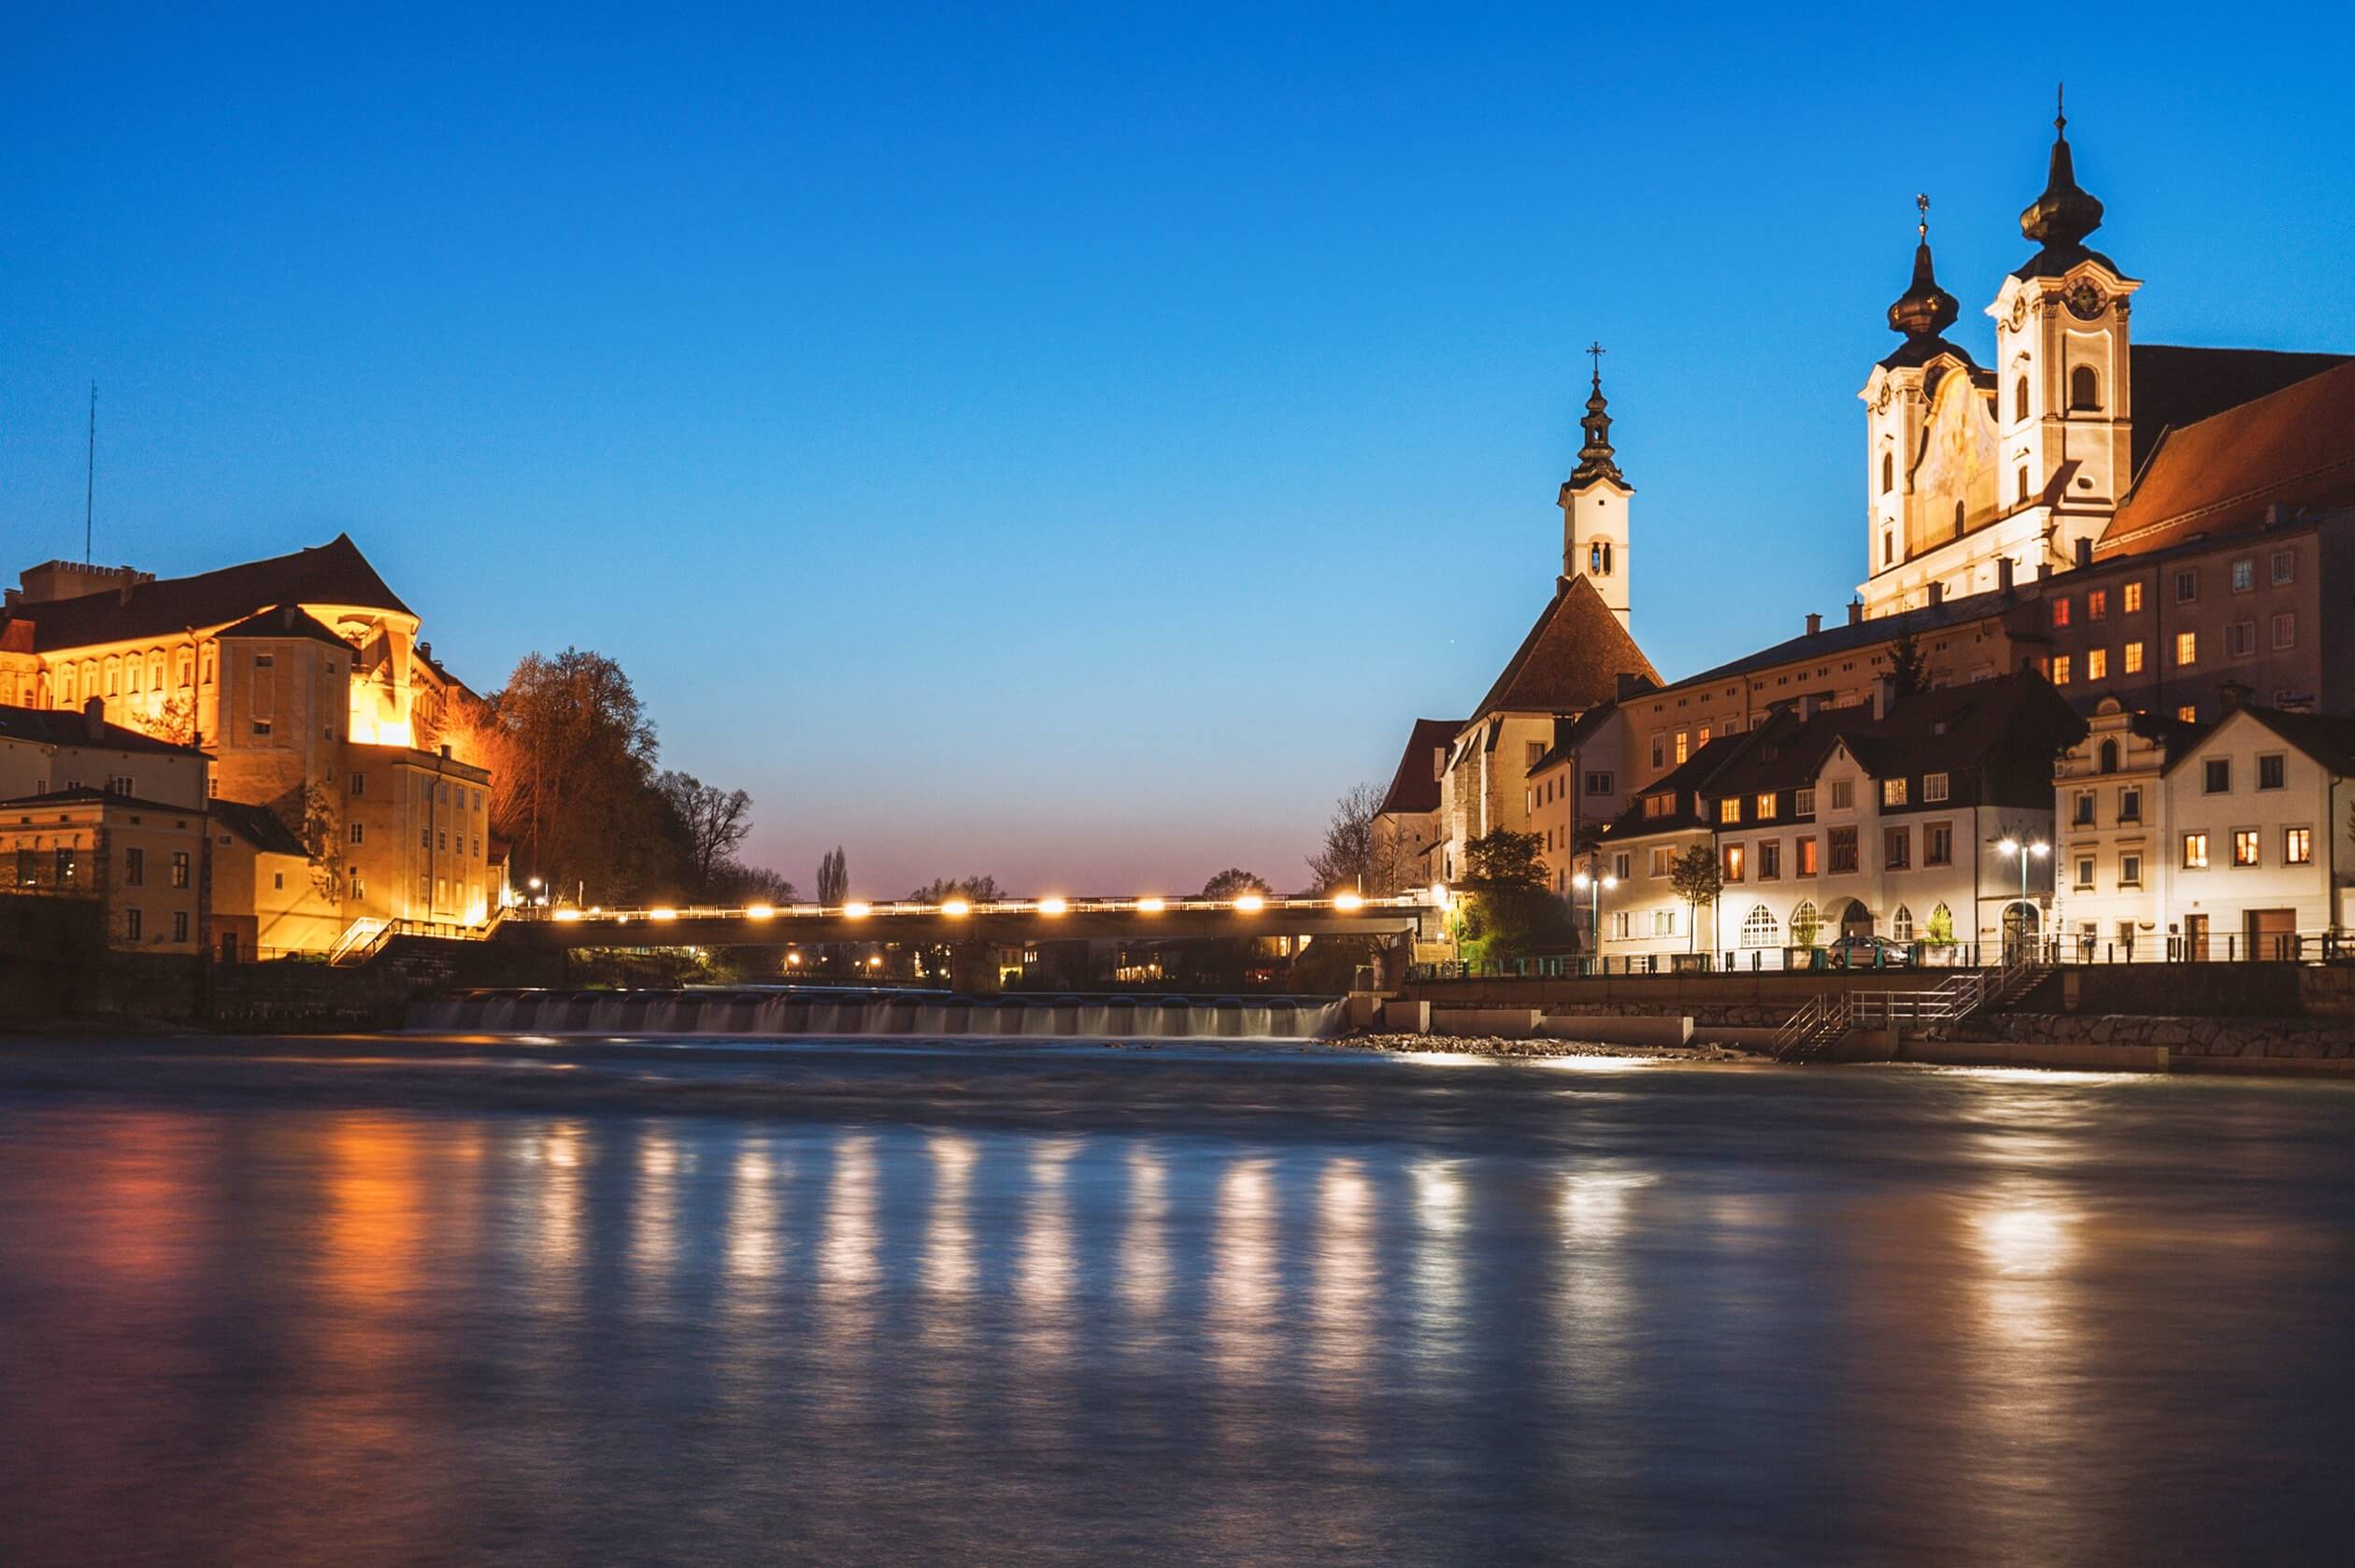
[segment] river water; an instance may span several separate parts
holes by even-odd
[[[1192,1562],[2201,1563],[2343,1561],[2355,1518],[2355,1090],[2338,1085],[1879,1068],[1772,1069],[1376,1058],[1324,1050],[395,1041],[0,1045],[0,1563]]]

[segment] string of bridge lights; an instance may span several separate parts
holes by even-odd
[[[980,903],[954,897],[935,903],[849,901],[838,905],[755,904],[739,907],[652,906],[640,908],[564,907],[546,909],[525,905],[509,913],[564,923],[583,921],[669,923],[681,919],[736,919],[758,924],[780,918],[856,920],[917,917],[955,919],[998,915],[1062,916],[1074,913],[1162,914],[1168,911],[1225,912],[1245,916],[1274,910],[1350,913],[1368,910],[1449,907],[1453,897],[1442,884],[1406,894],[1367,895],[1349,891],[1315,898],[1273,897],[1247,892],[1229,899],[1139,897],[1075,900],[1057,895]]]

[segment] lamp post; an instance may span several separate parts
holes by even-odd
[[[1591,922],[1596,964],[1596,973],[1600,974],[1600,952],[1601,932],[1599,918],[1599,903],[1601,891],[1618,886],[1618,878],[1614,876],[1593,877],[1584,869],[1574,874],[1573,884],[1576,889],[1590,893]]]
[[[2040,840],[2026,843],[2007,834],[1996,846],[2002,855],[2018,858],[2020,875],[2020,900],[2021,910],[2019,923],[2021,942],[2024,948],[2027,934],[2026,920],[2029,864],[2032,858],[2043,858],[2050,853],[2050,844]]]

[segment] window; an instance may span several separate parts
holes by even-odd
[[[1815,811],[1815,790],[1811,787],[1804,787],[1794,791],[1794,814],[1801,816],[1812,816]]]
[[[1893,453],[1884,452],[1882,457],[1880,489],[1883,493],[1888,493],[1893,490],[1894,473]]]
[[[2125,674],[2131,675],[2140,673],[2144,667],[2144,644],[2138,640],[2127,642],[2122,651],[2122,669]]]
[[[364,898],[365,885],[363,874],[359,868],[355,867],[349,871],[349,896],[355,902]]]
[[[1794,844],[1795,857],[1795,875],[1802,877],[1813,877],[1818,874],[1818,842],[1816,838],[1809,836],[1797,839]]]
[[[2234,830],[2233,836],[2233,865],[2237,866],[2257,866],[2260,861],[2260,833],[2253,829]]]
[[[1924,830],[1924,864],[1930,866],[1944,866],[1952,864],[1953,848],[1953,828],[1951,822],[1934,822],[1927,825]]]
[[[143,939],[143,911],[136,907],[126,907],[123,912],[125,940],[131,942],[137,942]]]
[[[1631,917],[1629,912],[1622,910],[1613,912],[1611,935],[1615,939],[1625,940],[1631,937]]]
[[[1835,810],[1850,809],[1853,805],[1853,780],[1841,779],[1834,781],[1831,787],[1831,807]]]
[[[2025,421],[2029,416],[2029,379],[2023,375],[2016,379],[2013,404],[2015,421]]]
[[[2020,504],[2024,505],[2028,502],[2030,495],[2029,470],[2024,464],[2016,469],[2016,482],[2018,500]]]
[[[1766,905],[1760,904],[1753,906],[1744,919],[1741,929],[1741,945],[1747,948],[1771,948],[1780,946],[1781,934],[1779,922]]]
[[[2120,789],[2119,796],[2118,820],[2120,823],[2139,822],[2141,819],[2141,795],[2139,787],[2129,786]]]
[[[2074,798],[2072,826],[2090,826],[2095,822],[2095,793],[2091,791],[2077,791]]]
[[[2073,660],[2070,654],[2058,654],[2050,659],[2050,679],[2055,686],[2071,684],[2073,677]]]
[[[1757,877],[1761,881],[1779,879],[1779,841],[1771,839],[1761,842],[1758,847],[1757,866]]]
[[[2090,891],[2094,885],[2095,861],[2091,856],[2080,856],[2076,862],[2076,888],[2079,891]]]
[[[1908,906],[1900,905],[1891,917],[1891,937],[1898,942],[1911,942],[1914,937],[1914,922]]]
[[[1652,819],[1663,818],[1674,813],[1677,796],[1674,791],[1646,795],[1643,804],[1643,813],[1645,817]]]
[[[2106,678],[2106,649],[2096,648],[2087,650],[2085,657],[2086,663],[2085,674],[2088,681],[2099,681]]]
[[[1721,823],[1738,823],[1741,820],[1740,798],[1734,796],[1729,796],[1720,800],[1719,815]]]
[[[447,852],[449,846],[447,830],[436,832],[436,849],[443,852]]]
[[[2142,870],[2141,856],[2137,853],[2124,853],[2120,858],[2120,885],[2125,888],[2139,888],[2142,884]]]
[[[1679,766],[1689,759],[1689,736],[1687,732],[1679,731],[1675,737],[1675,761]]]
[[[273,887],[275,891],[284,891],[284,876],[282,872],[273,874]]]
[[[187,889],[191,884],[191,855],[186,851],[175,851],[172,855],[170,869],[170,886],[175,889]]]
[[[2270,582],[2276,586],[2287,584],[2294,580],[2296,556],[2292,549],[2275,550],[2270,557]]]
[[[2248,657],[2256,652],[2256,628],[2254,620],[2240,620],[2226,626],[2225,651],[2231,657]]]
[[[1545,748],[1542,743],[1533,741],[1525,744],[1525,756],[1523,770],[1525,774],[1535,767],[1543,758]],[[446,786],[443,797],[446,801]]]
[[[2128,614],[2137,613],[2142,609],[2143,585],[2137,581],[2124,584],[2120,589],[2122,612]]]
[[[2257,789],[2262,790],[2279,790],[2285,787],[2286,776],[2285,753],[2261,754],[2257,759],[2258,766]]]
[[[1905,828],[1892,828],[1884,831],[1884,868],[1890,870],[1903,870],[1910,868],[1910,830]]]
[[[1613,875],[1622,881],[1629,881],[1631,875],[1631,854],[1623,851],[1615,854]]]
[[[2205,761],[2203,774],[2203,791],[2209,794],[2226,793],[2231,791],[2232,766],[2230,758],[2212,758]]]
[[[1650,765],[1655,771],[1665,766],[1665,738],[1663,734],[1656,732],[1650,736]]]
[[[171,940],[178,944],[185,944],[189,938],[189,913],[183,910],[173,912]]]
[[[2202,832],[2185,834],[2182,837],[2182,867],[2186,869],[2203,869],[2208,866],[2207,834]]]
[[[1668,877],[1673,870],[1674,850],[1666,847],[1655,847],[1650,850],[1649,874],[1654,878]]]
[[[2312,830],[2305,827],[2291,827],[2283,829],[2283,864],[2307,864],[2312,862]]]
[[[2064,595],[2053,600],[2050,612],[2051,625],[2056,628],[2065,628],[2071,624],[2071,600]]]
[[[130,848],[125,849],[124,862],[124,882],[126,886],[144,886],[144,849],[137,848]]]
[[[1907,804],[1908,779],[1900,777],[1883,780],[1881,787],[1881,802],[1884,807],[1902,806]]]
[[[1883,553],[1884,566],[1894,564],[1896,555],[1894,533],[1885,531],[1883,536]]]
[[[2086,598],[2086,619],[2090,621],[2098,621],[2106,618],[2107,589],[2089,590]]]
[[[1737,883],[1744,880],[1747,860],[1746,846],[1736,844],[1725,846],[1722,851],[1723,879],[1728,882]]]
[[[2284,612],[2274,615],[2272,619],[2272,647],[2276,649],[2287,649],[2295,647],[2295,617],[2293,613]]]
[[[1584,792],[1589,795],[1611,795],[1615,789],[1615,776],[1609,771],[1589,771],[1584,777]]]
[[[364,844],[364,824],[357,820],[349,824],[349,842],[354,846]]]
[[[2073,368],[2070,379],[2070,404],[2073,411],[2098,411],[2100,405],[2098,376],[2092,366],[2081,364]]]
[[[2198,577],[2196,569],[2188,568],[2177,571],[2174,580],[2176,602],[2182,603],[2196,601],[2198,594]]]
[[[2185,631],[2177,634],[2175,646],[2176,661],[2178,667],[2190,667],[2197,663],[2197,636],[2195,632]]]
[[[1657,936],[1673,936],[1675,933],[1675,908],[1672,906],[1652,911],[1652,935]]]
[[[272,734],[273,723],[270,720],[255,719],[250,721],[250,734],[257,737],[266,737]]]
[[[1830,834],[1830,872],[1834,875],[1856,872],[1858,865],[1857,829],[1851,828],[1834,828]]]
[[[257,653],[253,659],[253,667],[257,669],[274,668],[274,655],[267,653]]]
[[[428,828],[421,828],[421,848],[428,850],[432,849],[432,830]]]
[[[1777,798],[1773,791],[1759,792],[1753,801],[1755,820],[1761,821],[1770,821],[1776,820],[1777,813]]]
[[[1949,776],[1945,772],[1926,774],[1923,778],[1922,801],[1933,804],[1946,802],[1949,797]]]
[[[361,772],[353,772],[350,777],[350,784],[349,794],[352,797],[364,797],[365,791],[365,774]]]
[[[1698,728],[1696,738],[1697,745],[1705,747],[1708,744],[1712,734],[1711,727],[1707,725],[1703,725]]]

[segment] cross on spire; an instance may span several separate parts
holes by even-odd
[[[2065,117],[2065,82],[2056,82],[2056,131],[2064,134],[2066,121]]]
[[[1592,389],[1585,406],[1587,412],[1580,421],[1585,438],[1569,484],[1578,488],[1600,478],[1607,478],[1623,486],[1626,482],[1616,464],[1614,451],[1609,437],[1611,421],[1600,384],[1600,360],[1606,349],[1596,340],[1586,351],[1593,362]]]
[[[1591,343],[1586,351],[1593,362],[1593,382],[1598,388],[1600,378],[1600,362],[1602,355],[1608,351],[1597,340]]]
[[[1926,242],[1927,227],[1927,216],[1930,207],[1930,199],[1926,193],[1918,193],[1916,199],[1919,214],[1918,233],[1921,240]]]

